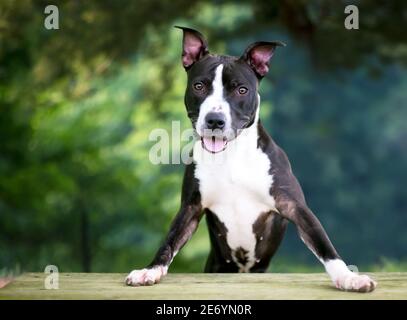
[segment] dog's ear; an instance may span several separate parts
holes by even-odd
[[[179,26],[174,26],[182,30],[183,30],[183,39],[182,62],[185,69],[190,68],[193,64],[204,56],[209,53],[208,49],[207,42],[204,37],[201,33],[193,29]]]
[[[283,42],[276,41],[274,42],[256,42],[247,47],[244,53],[240,59],[244,60],[255,72],[258,77],[261,78],[265,76],[269,69],[269,62],[274,53],[276,46],[286,46]]]

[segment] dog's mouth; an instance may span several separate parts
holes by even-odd
[[[201,139],[202,147],[209,152],[214,153],[218,153],[224,151],[226,148],[228,141],[227,137],[211,136],[202,136]]]

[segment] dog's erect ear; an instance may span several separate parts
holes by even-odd
[[[182,30],[183,30],[183,39],[182,62],[185,69],[187,69],[193,65],[197,61],[210,52],[208,50],[207,42],[204,37],[201,33],[193,29],[179,26],[174,26]]]
[[[274,53],[276,46],[285,46],[284,42],[275,41],[277,42],[256,42],[248,46],[241,58],[239,58],[243,60],[255,71],[259,78],[261,78],[265,76],[269,69],[269,62]]]

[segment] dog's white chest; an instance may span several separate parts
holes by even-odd
[[[253,225],[261,213],[276,209],[274,198],[269,194],[273,179],[269,173],[270,165],[269,157],[257,148],[257,139],[253,140],[256,146],[246,140],[251,137],[239,137],[238,141],[232,141],[225,151],[214,155],[203,150],[199,142],[194,147],[194,160],[196,164],[195,176],[199,181],[200,190],[203,207],[210,209],[227,228],[227,242],[232,251],[241,248],[248,252],[248,261],[245,266],[240,266],[241,271],[248,271],[255,262],[255,253],[256,239],[253,230]]]

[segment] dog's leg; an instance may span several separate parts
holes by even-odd
[[[323,264],[326,270],[336,287],[343,290],[363,292],[369,292],[375,289],[377,283],[371,279],[366,275],[359,275],[349,270],[344,262],[340,257],[333,246],[320,222],[308,207],[300,201],[287,198],[279,202],[278,210],[283,216],[293,222],[296,226],[301,239]]]
[[[198,207],[191,205],[181,208],[171,226],[170,230],[163,245],[161,246],[152,262],[146,268],[139,270],[134,270],[126,277],[126,284],[134,286],[145,285],[151,285],[160,281],[161,277],[167,274],[168,267],[177,253],[190,238],[198,226],[199,220]]]
[[[167,274],[168,267],[177,253],[191,237],[194,232],[197,228],[202,215],[202,208],[201,204],[198,184],[193,174],[194,170],[194,164],[187,165],[184,177],[181,201],[181,208],[173,221],[168,234],[162,246],[160,247],[153,260],[146,268],[139,270],[134,270],[127,276],[125,281],[127,285],[135,286],[144,285],[151,285],[159,282],[162,277]]]

